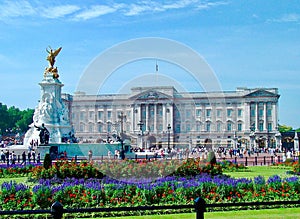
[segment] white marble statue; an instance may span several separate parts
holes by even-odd
[[[47,59],[49,62],[49,66],[44,73],[43,80],[39,84],[41,87],[41,91],[40,100],[38,106],[36,106],[35,111],[33,117],[33,122],[30,126],[30,128],[25,135],[24,144],[29,146],[32,141],[40,140],[40,131],[37,127],[45,126],[49,132],[49,141],[45,143],[62,143],[62,139],[70,138],[69,133],[72,133],[72,128],[70,124],[69,115],[69,110],[64,103],[61,97],[61,89],[63,85],[58,78],[58,71],[56,66],[54,68],[55,58],[61,50],[61,47],[55,51],[51,49],[49,50]],[[46,142],[38,142],[40,143],[44,143]]]

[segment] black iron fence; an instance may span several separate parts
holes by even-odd
[[[296,201],[283,201],[261,202],[253,202],[231,203],[223,203],[207,204],[203,198],[199,197],[195,199],[194,204],[184,205],[147,206],[127,207],[103,208],[84,208],[68,209],[64,209],[62,204],[59,202],[54,202],[49,210],[27,210],[5,211],[0,211],[0,215],[25,215],[48,214],[52,215],[52,218],[57,219],[61,219],[65,213],[84,213],[107,212],[128,212],[130,211],[165,210],[192,209],[196,212],[196,219],[204,219],[205,213],[208,208],[220,208],[225,209],[223,208],[238,207],[244,207],[248,209],[254,209],[260,206],[282,206],[297,205],[298,208],[300,204],[300,200]]]
[[[246,166],[260,166],[271,165],[275,163],[279,163],[284,161],[282,157],[278,155],[279,156],[245,156],[241,157],[235,156],[229,157],[217,158],[217,161],[223,161],[227,160],[233,162],[241,164],[243,164]],[[133,157],[128,158],[131,159],[135,159],[133,160],[142,159],[151,160],[162,159],[161,156],[147,155],[140,156],[136,155]],[[66,158],[69,160],[73,160],[78,163],[84,160],[88,160],[88,158],[84,156],[79,156],[75,155],[74,157],[70,157]],[[40,163],[43,161],[34,157],[30,160],[26,160],[26,164]],[[97,156],[93,157],[93,160],[105,160],[109,159],[107,156]],[[22,159],[21,158],[19,154],[14,162],[17,163],[23,163]],[[299,156],[292,156],[291,159],[295,161],[299,160]],[[11,165],[11,164],[8,159],[3,163],[7,163],[7,166]],[[110,159],[118,159],[117,157],[113,156]],[[178,159],[176,158],[165,158],[168,159]]]

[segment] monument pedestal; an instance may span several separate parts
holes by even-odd
[[[66,106],[61,98],[61,89],[64,85],[60,82],[56,73],[55,78],[52,72],[45,71],[43,80],[39,84],[41,88],[40,98],[39,103],[35,110],[33,118],[33,123],[29,126],[30,128],[25,135],[24,141],[24,145],[28,146],[35,142],[41,143],[40,138],[40,131],[35,127],[41,127],[43,123],[44,125],[50,133],[49,143],[62,143],[64,139],[70,139],[72,132],[72,126],[70,125],[69,114],[69,110]]]

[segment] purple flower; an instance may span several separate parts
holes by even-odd
[[[279,177],[281,176],[276,175],[269,177],[269,178],[267,182],[268,184],[273,183],[281,183],[282,181],[283,180]]]

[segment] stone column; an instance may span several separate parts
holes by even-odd
[[[278,128],[278,107],[276,103],[272,103],[272,117],[273,125],[272,129]]]
[[[146,116],[145,127],[146,128],[145,131],[148,132],[149,130],[149,104],[146,104],[146,110],[145,108],[146,112]]]
[[[172,125],[171,126],[171,130],[170,130],[171,132],[174,128],[173,125],[173,105],[171,102],[169,105],[169,115],[168,124]]]
[[[258,114],[259,116],[259,110],[258,103],[256,103],[255,106],[255,130],[256,132],[259,131],[259,119],[257,118],[259,118]]]
[[[130,132],[134,133],[132,132],[134,132],[136,128],[136,124],[137,124],[135,121],[135,105],[131,105],[131,128]]]
[[[267,124],[268,126],[267,117],[267,104],[268,103],[264,102],[264,130],[267,131],[268,131],[268,127]]]
[[[245,103],[243,119],[245,123],[244,131],[245,129],[245,131],[249,131],[250,133],[250,116],[251,118],[250,109],[250,103],[248,102]]]
[[[138,113],[137,111],[138,117],[138,122],[137,120],[138,124],[141,120],[142,122],[142,106],[140,103],[138,106]]]
[[[166,112],[167,108],[166,110],[166,105],[164,102],[162,105],[163,110],[162,108],[163,112],[163,119],[162,117],[163,130],[164,132],[167,128],[165,127],[167,127],[166,122],[167,121]]]
[[[153,129],[154,133],[157,133],[157,106],[159,105],[155,104],[154,105],[154,131]]]

